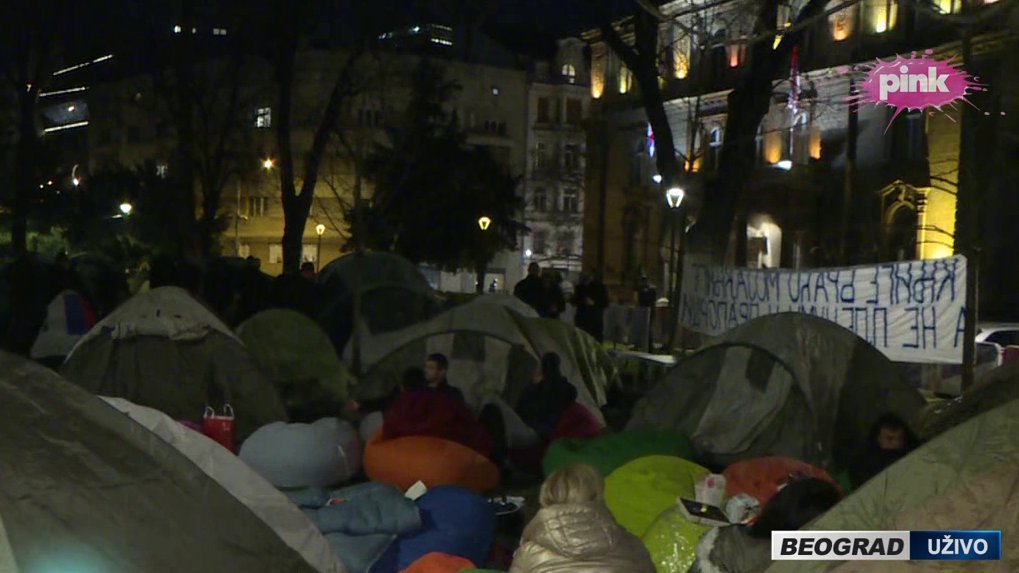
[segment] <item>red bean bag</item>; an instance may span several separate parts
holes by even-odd
[[[363,466],[368,477],[372,480],[390,484],[405,490],[420,480],[429,488],[442,485],[456,485],[482,493],[497,489],[500,483],[500,473],[496,465],[487,458],[467,447],[451,441],[429,436],[409,436],[388,440],[383,439],[381,430],[371,438],[365,448]]]
[[[433,552],[425,555],[406,568],[399,573],[460,573],[463,571],[474,569],[475,565],[468,560],[460,557],[437,552]]]
[[[601,432],[602,426],[590,411],[583,405],[575,402],[563,412],[548,441],[543,441],[530,447],[510,451],[510,458],[515,467],[525,472],[537,474],[541,473],[541,462],[549,445],[559,439],[589,439],[598,437]]]
[[[792,475],[822,479],[838,486],[837,482],[826,472],[822,469],[794,459],[782,457],[761,457],[733,463],[724,470],[723,474],[726,479],[726,496],[730,497],[741,493],[745,493],[757,498],[763,508],[777,492],[779,487],[788,482]]]

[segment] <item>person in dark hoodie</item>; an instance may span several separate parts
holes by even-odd
[[[449,363],[447,357],[440,353],[435,353],[428,356],[425,363],[424,372],[428,387],[436,391],[445,393],[461,402],[465,402],[463,394],[461,390],[449,384],[447,378]]]
[[[554,353],[547,353],[542,357],[540,367],[535,373],[533,383],[526,388],[519,399],[515,410],[522,420],[543,438],[547,439],[552,433],[563,414],[577,399],[577,389],[560,373],[561,359],[559,355]]]
[[[414,368],[405,371],[400,384],[401,391],[385,411],[383,426],[383,438],[387,440],[408,436],[430,436],[459,443],[488,458],[492,453],[494,443],[487,430],[478,421],[462,401],[446,393],[429,388],[422,369]]]
[[[867,441],[852,475],[853,485],[858,487],[875,476],[894,463],[914,450],[918,444],[918,439],[905,422],[895,414],[887,413],[878,418],[870,431]]]

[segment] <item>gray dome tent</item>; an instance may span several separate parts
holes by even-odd
[[[991,410],[1003,404],[1019,399],[1019,362],[1012,362],[982,374],[974,385],[952,400],[929,404],[922,413],[918,426],[921,437],[930,439],[968,420]]]
[[[135,296],[99,323],[81,339],[66,360],[62,372],[67,379],[97,394],[124,398],[134,403],[159,410],[177,419],[200,421],[207,404],[218,408],[224,401],[231,404],[237,416],[237,439],[242,440],[264,424],[286,420],[286,412],[273,384],[259,369],[248,351],[223,323],[182,289],[175,287],[161,287]]]
[[[316,570],[250,510],[173,447],[98,398],[65,381],[51,371],[11,355],[0,353],[0,434],[5,437],[0,463],[0,569],[5,573],[36,573],[63,571],[117,573],[189,571],[223,571],[312,573]]]
[[[439,306],[427,281],[414,264],[394,254],[380,252],[350,253],[324,266],[317,281],[322,288],[325,304],[318,322],[329,335],[338,352],[342,353],[357,326],[363,336],[392,332],[426,320],[438,314]]]
[[[645,395],[636,406],[627,429],[670,428],[691,437],[705,464],[723,466],[741,459],[767,455],[781,455],[828,467],[847,468],[879,416],[890,411],[911,422],[926,403],[920,394],[903,380],[896,366],[874,348],[848,330],[832,322],[798,313],[784,313],[755,319],[732,330],[683,361]]]

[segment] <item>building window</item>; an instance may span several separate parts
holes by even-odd
[[[726,44],[727,63],[730,68],[734,68],[738,67],[744,63],[746,58],[746,44],[741,41],[737,42]]]
[[[580,146],[575,144],[566,144],[563,149],[563,161],[565,169],[571,172],[575,172],[581,169],[581,155]]]
[[[865,30],[877,34],[884,33],[893,29],[896,25],[897,9],[897,0],[864,0]]]
[[[575,237],[574,233],[568,231],[559,233],[557,251],[559,256],[569,256],[572,254],[574,245]]]
[[[250,244],[244,243],[240,243],[238,249],[237,256],[241,258],[248,258],[251,254],[251,248]]]
[[[678,24],[674,24],[671,28],[672,58],[673,74],[676,79],[681,79],[686,78],[689,72],[690,54],[690,39],[684,30]]]
[[[579,213],[579,195],[577,189],[570,187],[568,187],[563,190],[562,196],[563,206],[563,212],[568,213]]]
[[[317,244],[303,244],[302,247],[302,262],[314,262],[318,259],[318,255]]]
[[[839,42],[845,40],[851,36],[853,31],[858,7],[854,5],[832,13],[828,17],[830,30],[834,41]],[[834,0],[828,4],[827,10],[835,7],[839,4],[840,0]]]
[[[155,172],[157,177],[164,179],[168,176],[168,165],[165,163],[158,163],[155,168]]]
[[[262,217],[266,215],[268,211],[269,202],[267,197],[249,197],[247,199],[246,212],[248,217]]]
[[[792,17],[792,8],[790,4],[786,2],[781,2],[777,8],[777,18],[776,25],[777,29],[781,29],[791,26]]]
[[[550,101],[548,97],[539,97],[537,105],[538,113],[538,123],[549,123],[551,119],[551,114]]]
[[[266,129],[271,127],[271,108],[268,107],[257,108],[255,120],[255,128]]]
[[[535,231],[532,238],[532,250],[534,254],[547,255],[547,233],[544,231]]]
[[[506,123],[502,121],[492,120],[486,120],[484,126],[485,131],[493,134],[502,135],[506,135]]]
[[[941,13],[948,14],[953,14],[959,12],[962,6],[962,0],[935,0],[935,6]]]
[[[598,100],[603,94],[605,87],[605,71],[607,59],[604,52],[592,55],[591,70],[591,97]]]
[[[283,264],[283,250],[281,244],[269,244],[269,264]]]
[[[213,35],[216,36],[226,36],[228,31],[224,28],[213,28]]]
[[[714,125],[709,129],[707,138],[708,148],[706,151],[706,163],[709,170],[715,169],[719,164],[720,155],[723,141],[722,136],[722,127],[719,125]]]
[[[541,186],[534,189],[532,202],[534,210],[538,212],[546,212],[548,207],[548,197],[547,190]]]
[[[566,104],[566,123],[573,125],[578,125],[582,123],[583,115],[583,106],[581,100],[573,98],[568,98]]]
[[[625,65],[621,65],[619,70],[618,81],[618,90],[620,94],[627,94],[632,88],[633,77],[632,73]]]
[[[566,81],[571,84],[576,84],[576,71],[575,67],[571,64],[564,64],[561,69],[561,74]]]
[[[536,145],[534,155],[534,168],[537,170],[541,170],[547,167],[547,145],[543,142],[538,142]]]

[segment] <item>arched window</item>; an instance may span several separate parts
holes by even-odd
[[[620,94],[626,94],[631,90],[633,78],[632,73],[625,65],[621,65],[620,67],[618,79],[618,90]]]
[[[561,75],[565,78],[568,83],[572,84],[576,83],[576,71],[575,67],[571,64],[566,64],[562,65],[561,71]]]
[[[887,32],[895,28],[897,17],[897,0],[865,0],[864,5],[864,30],[869,33],[879,34]]]
[[[533,207],[536,212],[546,212],[548,209],[548,194],[546,189],[542,187],[537,187],[533,193]]]
[[[858,7],[854,4],[841,10],[831,13],[828,18],[832,39],[837,42],[845,40],[851,36],[854,30],[856,20],[858,11]],[[840,0],[832,0],[825,9],[831,10],[841,4]]]

